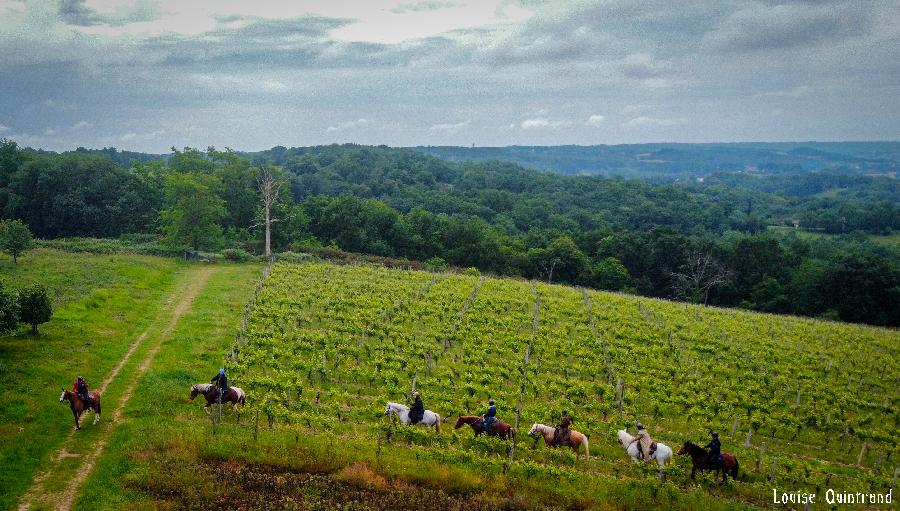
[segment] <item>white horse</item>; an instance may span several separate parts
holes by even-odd
[[[385,411],[386,416],[397,415],[402,423],[407,425],[410,423],[409,412],[410,408],[402,404],[394,402],[388,402]],[[434,427],[437,433],[440,433],[441,417],[435,412],[426,409],[422,419],[418,424],[424,425],[430,427]]]
[[[671,461],[673,454],[672,449],[660,442],[656,442],[657,447],[654,453],[648,457],[645,457],[644,460],[648,460],[655,459],[659,466],[660,472],[664,469],[666,462]],[[638,446],[632,442],[635,438],[624,430],[618,430],[618,441],[631,457],[633,462],[639,461],[638,454]]]

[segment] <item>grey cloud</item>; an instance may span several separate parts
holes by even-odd
[[[424,1],[399,4],[391,9],[392,13],[401,14],[411,12],[425,12],[454,7],[456,7],[458,4],[452,2],[432,1]]]
[[[84,26],[92,26],[100,24],[104,22],[96,12],[85,5],[85,0],[61,0],[58,9],[59,15],[63,22],[71,25]]]
[[[786,49],[827,41],[832,44],[842,39],[866,34],[873,27],[873,19],[869,10],[852,5],[842,6],[824,3],[812,3],[806,4],[796,3],[781,5],[769,6],[758,4],[735,12],[726,18],[717,28],[706,35],[703,40],[703,45],[715,51],[726,52],[759,51]]]
[[[138,0],[135,4],[112,15],[101,15],[87,5],[85,0],[59,0],[58,14],[62,22],[74,26],[87,27],[101,25],[121,26],[129,23],[149,21],[159,18],[160,9],[154,0]]]

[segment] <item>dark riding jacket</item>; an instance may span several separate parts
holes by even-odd
[[[709,449],[709,458],[712,459],[721,455],[721,443],[718,438],[714,438],[710,443],[705,446],[706,449]]]
[[[496,418],[497,413],[496,406],[497,405],[490,405],[485,415],[485,417],[489,419],[494,418]]]
[[[226,375],[222,373],[218,373],[211,381],[211,382],[219,386],[223,393],[228,391],[229,388],[228,383],[228,379]]]
[[[422,420],[424,416],[424,405],[421,397],[416,397],[414,402],[409,412],[409,416],[411,423],[415,424]]]

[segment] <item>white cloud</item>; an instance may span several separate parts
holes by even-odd
[[[91,126],[91,123],[87,122],[88,121],[81,120],[74,124],[71,129],[73,130],[77,130],[87,128]]]
[[[545,117],[536,117],[523,120],[519,126],[524,130],[539,129],[545,129],[558,130],[572,126],[573,122],[566,120],[551,120]]]
[[[632,119],[622,124],[623,127],[635,128],[652,127],[667,127],[685,124],[688,120],[684,118],[657,118],[645,116],[641,116]]]
[[[359,119],[354,121],[347,121],[338,125],[329,126],[326,131],[329,132],[335,132],[358,128],[363,128],[369,126],[371,123],[371,121],[364,118]]]
[[[11,128],[7,126],[0,124],[0,133],[11,131]]]
[[[289,86],[282,82],[277,80],[265,80],[262,84],[263,90],[271,92],[284,92],[289,90]]]
[[[440,133],[451,135],[458,133],[470,125],[470,121],[468,120],[463,122],[457,123],[444,123],[432,125],[429,129],[431,132]]]
[[[605,116],[597,114],[593,114],[583,123],[587,126],[596,127],[602,125],[605,121]]]
[[[56,130],[52,128],[46,128],[43,132],[45,136],[52,136],[56,134]]]
[[[123,134],[120,138],[120,140],[124,142],[129,141],[137,137],[137,134],[132,132],[128,132],[130,133]]]

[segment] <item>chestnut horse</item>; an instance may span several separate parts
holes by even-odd
[[[219,393],[218,387],[213,384],[206,383],[202,384],[196,384],[191,386],[190,400],[194,400],[199,395],[203,395],[207,402],[205,406],[206,408],[217,402]],[[223,396],[222,403],[232,403],[234,409],[238,404],[245,405],[245,394],[243,390],[238,387],[231,386],[227,394]]]
[[[708,451],[700,446],[689,441],[684,443],[683,447],[678,452],[679,455],[689,455],[692,459],[692,466],[691,479],[694,480],[696,470],[710,471],[716,470],[716,477],[721,470],[722,474],[722,482],[724,483],[729,474],[733,479],[737,479],[739,465],[736,457],[729,453],[722,453],[722,462],[720,466],[714,467],[708,466],[706,462]]]
[[[589,444],[587,436],[575,430],[571,430],[567,444],[575,453],[577,457],[579,454],[579,449],[583,444],[584,448],[585,456],[589,458]],[[529,436],[533,436],[540,433],[543,437],[547,446],[553,446],[555,432],[555,428],[543,424],[535,423],[529,431]]]
[[[88,393],[93,401],[92,407],[85,408],[84,400],[76,393],[63,389],[60,397],[59,402],[68,401],[75,420],[76,429],[80,431],[79,417],[88,409],[93,409],[95,412],[95,418],[92,424],[96,424],[100,420],[101,410],[100,393],[96,391],[91,391]]]
[[[497,418],[491,425],[487,432],[488,435],[495,436],[505,440],[515,438],[515,431],[509,424]],[[454,429],[458,429],[464,425],[470,425],[476,437],[484,432],[484,416],[460,416],[455,424]]]

